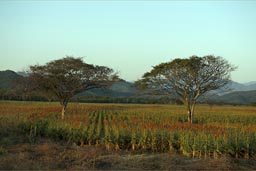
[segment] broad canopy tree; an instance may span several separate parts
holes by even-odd
[[[61,59],[52,61],[44,65],[38,65],[30,66],[30,77],[33,83],[33,87],[38,90],[42,91],[49,95],[53,96],[59,100],[62,107],[61,117],[64,119],[65,112],[69,101],[74,95],[83,91],[90,90],[88,89],[98,88],[109,85],[118,80],[118,76],[112,69],[105,66],[100,66],[89,64],[83,62],[82,58],[76,58],[68,56]]]
[[[148,88],[162,92],[171,95],[175,94],[183,103],[186,106],[188,115],[188,122],[192,123],[195,107],[197,101],[200,96],[211,90],[215,90],[220,88],[224,86],[229,83],[230,79],[230,74],[236,67],[232,66],[228,61],[221,57],[217,56],[210,55],[208,56],[199,57],[197,56],[192,56],[188,58],[184,59],[177,58],[169,62],[163,63],[153,67],[151,71],[144,74],[141,80],[138,80],[136,83],[138,87],[143,88]]]

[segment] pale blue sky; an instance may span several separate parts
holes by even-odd
[[[70,55],[77,57],[84,57],[85,62],[93,64],[109,66],[120,72],[120,76],[129,81],[134,81],[138,79],[155,65],[179,57],[188,57],[194,55],[204,56],[210,54],[223,57],[239,68],[232,75],[232,80],[240,82],[256,81],[256,1],[178,1],[78,1],[74,2],[68,1],[0,1],[0,70],[10,69],[16,71],[24,70],[30,65],[41,64]]]

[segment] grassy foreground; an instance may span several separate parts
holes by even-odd
[[[130,105],[108,104],[84,104],[74,103],[69,105],[65,120],[60,120],[60,107],[58,103],[14,102],[1,101],[0,106],[0,169],[122,169],[178,169],[182,170],[191,169],[204,169],[221,170],[244,169],[255,169],[256,141],[256,107],[212,106],[200,105],[196,110],[196,114],[194,119],[195,123],[191,124],[186,123],[186,112],[183,106],[165,105]]]

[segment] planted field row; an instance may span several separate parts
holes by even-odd
[[[59,118],[59,113],[53,110],[55,106],[50,106],[40,109],[34,107],[35,111],[30,113],[26,110],[23,118],[19,120],[18,126],[20,131],[27,136],[32,142],[38,137],[48,137],[58,141],[62,140],[82,145],[96,145],[105,146],[107,150],[114,149],[118,150],[121,149],[139,151],[164,152],[176,152],[193,157],[217,157],[221,155],[229,155],[236,157],[250,158],[256,156],[256,107],[235,107],[225,106],[212,108],[205,106],[199,106],[195,119],[198,123],[190,124],[185,122],[186,116],[182,106],[132,105],[83,105],[71,105],[64,121]],[[1,117],[6,116],[3,112]],[[6,109],[2,111],[6,112]],[[23,114],[19,113],[19,116]]]

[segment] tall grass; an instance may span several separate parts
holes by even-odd
[[[210,157],[217,158],[222,155],[229,155],[238,158],[251,158],[256,156],[256,107],[242,106],[213,106],[202,105],[197,107],[195,118],[195,124],[186,123],[186,112],[182,106],[168,105],[139,105],[75,104],[70,104],[64,121],[59,118],[60,109],[58,104],[23,102],[6,102],[2,101],[0,104],[0,125],[1,129],[0,134],[3,135],[7,133],[9,129],[15,129],[15,131],[27,137],[31,144],[41,137],[45,137],[53,139],[57,141],[65,141],[74,143],[78,145],[96,145],[105,146],[107,150],[113,148],[117,150],[123,149],[137,151],[170,152],[181,153],[188,156],[202,158]]]

